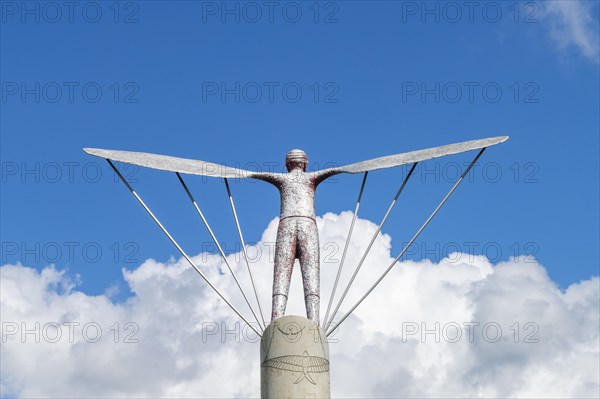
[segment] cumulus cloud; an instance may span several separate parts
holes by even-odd
[[[333,397],[599,397],[599,302],[600,280],[595,277],[560,290],[534,258],[515,258],[493,266],[485,257],[451,255],[435,264],[429,261],[405,262],[395,267],[376,291],[351,315],[330,343]],[[91,296],[77,290],[77,280],[50,266],[41,271],[18,264],[1,266],[2,347],[1,352],[1,386],[3,396],[44,397],[259,397],[259,347],[255,337],[181,259],[174,259],[166,264],[148,260],[134,270],[122,272],[133,295],[124,303],[115,303],[105,295]],[[323,314],[352,216],[351,212],[329,213],[318,219],[322,248],[322,310]],[[278,220],[274,220],[267,227],[259,244],[250,251],[264,309],[269,310],[272,275],[271,254]],[[345,305],[352,305],[392,261],[390,235],[379,236]],[[193,258],[210,278],[250,318],[250,314],[220,258],[212,254],[200,254]],[[359,219],[348,255],[342,287],[377,228],[371,221]],[[288,314],[304,314],[299,271],[294,272]],[[251,287],[241,255],[231,254],[229,260],[244,286]],[[58,325],[63,335],[57,340]]]
[[[543,3],[544,14],[551,24],[550,29],[551,36],[561,50],[573,49],[580,53],[589,59],[596,63],[600,63],[600,39],[599,25],[597,17],[598,12],[597,3],[591,1],[571,0],[548,1]]]

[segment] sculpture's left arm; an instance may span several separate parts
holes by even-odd
[[[328,168],[330,169],[319,170],[321,171],[314,172],[314,177],[313,177],[315,185],[315,187],[322,182],[328,178],[341,173],[345,173],[337,168]]]

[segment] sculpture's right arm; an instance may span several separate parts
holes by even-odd
[[[283,182],[283,179],[282,174],[278,173],[260,172],[249,172],[249,176],[248,177],[264,181],[272,184],[276,186],[276,187],[280,187]]]
[[[234,168],[209,162],[148,153],[110,150],[88,148],[84,148],[85,152],[91,155],[112,160],[150,168],[174,172],[207,176],[227,178],[254,178],[266,181],[276,185],[279,181],[278,174],[257,172]]]

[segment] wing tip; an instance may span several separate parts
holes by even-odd
[[[94,148],[89,148],[87,147],[82,149],[84,152],[90,155],[100,157],[104,157],[102,154],[105,150]]]
[[[495,136],[497,137],[492,137],[488,139],[483,139],[490,142],[490,145],[495,145],[503,143],[509,139],[509,136]]]

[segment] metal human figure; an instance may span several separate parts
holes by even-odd
[[[358,173],[398,166],[487,147],[504,142],[509,137],[502,136],[470,141],[387,156],[314,172],[306,172],[308,158],[302,150],[291,150],[286,157],[286,165],[288,173],[255,172],[228,167],[210,162],[145,153],[85,148],[84,151],[92,155],[116,161],[173,172],[227,178],[254,178],[271,183],[279,189],[281,197],[281,210],[275,252],[273,291],[272,320],[284,315],[287,302],[290,280],[295,259],[299,259],[303,281],[307,318],[319,323],[320,270],[319,259],[319,242],[315,216],[314,198],[316,187],[327,178],[340,173]]]
[[[308,319],[319,323],[320,274],[318,229],[316,224],[315,203],[314,199],[316,187],[326,178],[339,172],[330,169],[316,172],[306,172],[308,161],[307,155],[301,150],[295,149],[287,153],[285,162],[288,173],[256,173],[252,177],[269,182],[278,188],[281,196],[281,209],[275,249],[273,289],[272,294],[272,320],[284,316],[288,298],[291,277],[295,260],[299,260],[302,276],[306,309]]]

